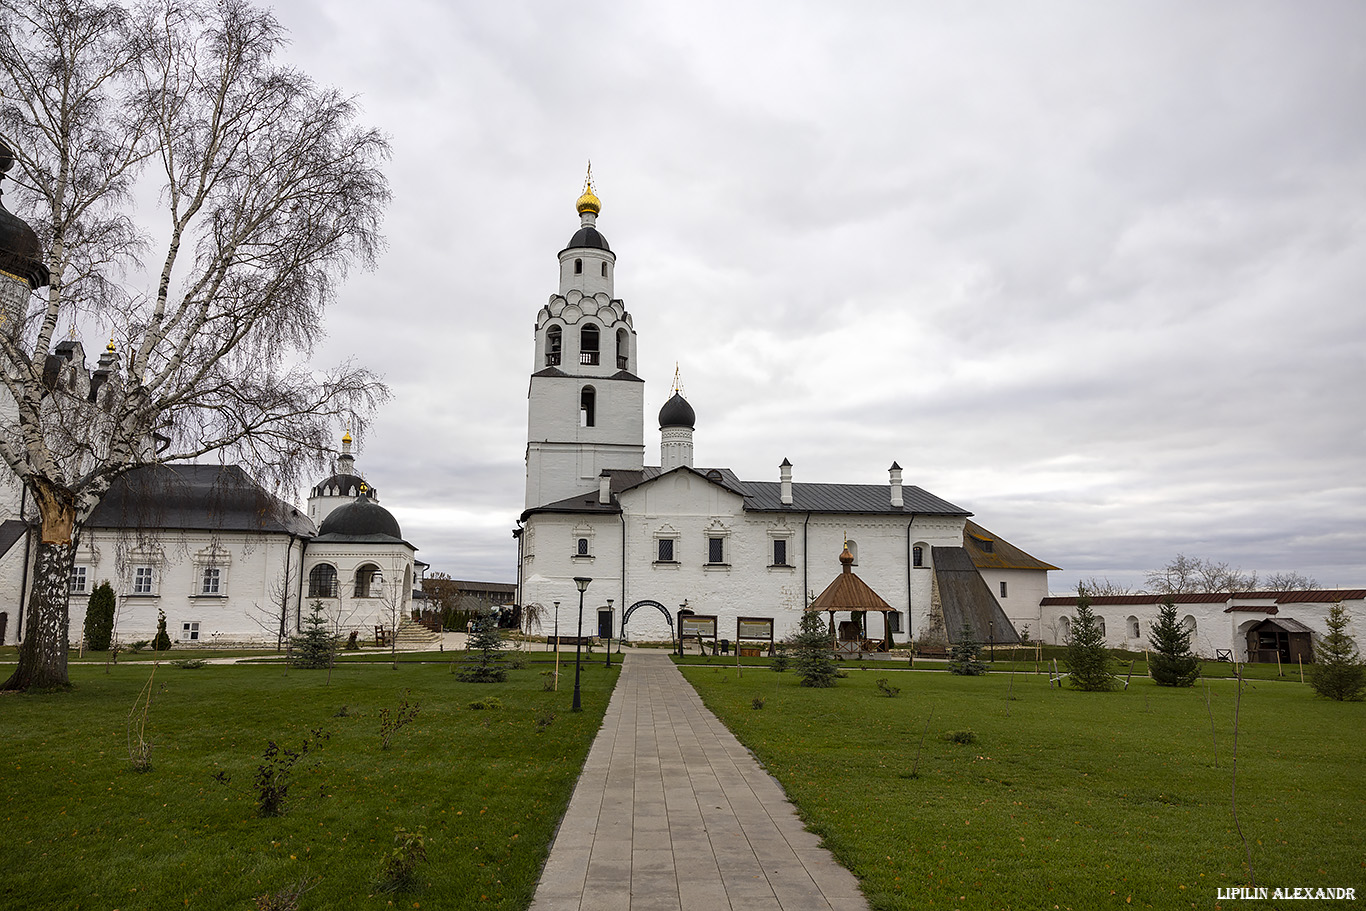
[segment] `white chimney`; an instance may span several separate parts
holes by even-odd
[[[611,501],[611,479],[608,473],[605,471],[600,474],[599,481],[598,502],[602,505],[610,505]]]
[[[891,494],[890,505],[895,508],[899,508],[903,507],[902,479],[902,468],[894,461],[889,470]]]
[[[793,505],[792,478],[792,464],[785,458],[780,465],[780,499],[782,505],[789,506]]]

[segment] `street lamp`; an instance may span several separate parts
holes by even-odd
[[[989,631],[990,653],[990,661],[994,664],[994,620],[989,620]]]
[[[581,711],[580,673],[582,642],[582,621],[584,598],[584,594],[592,580],[590,577],[573,577],[579,592],[579,612],[576,642],[576,667],[574,691],[573,695],[572,710],[576,712]]]
[[[612,625],[614,622],[614,618],[611,613],[613,599],[607,599],[607,604],[609,615],[609,633],[606,651],[606,661],[605,666],[611,668],[611,651]]]
[[[554,623],[555,657],[554,690],[558,692],[559,660],[559,649],[560,645],[558,633],[558,615],[559,601],[554,601]]]

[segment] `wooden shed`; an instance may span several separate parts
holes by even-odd
[[[1255,663],[1275,663],[1279,659],[1281,663],[1295,663],[1299,661],[1310,664],[1313,660],[1312,629],[1297,621],[1289,618],[1271,617],[1249,628],[1247,632],[1247,645],[1248,661]]]

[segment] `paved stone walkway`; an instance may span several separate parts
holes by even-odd
[[[853,878],[804,828],[781,789],[700,700],[665,653],[645,650],[628,652],[602,728],[594,742],[541,877],[531,911],[650,911],[657,909],[695,909],[699,911],[857,911],[868,907]]]

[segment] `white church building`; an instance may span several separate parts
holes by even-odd
[[[590,182],[576,204],[581,224],[559,255],[559,288],[536,316],[534,360],[529,387],[525,509],[518,523],[519,602],[559,612],[560,634],[574,634],[579,577],[591,577],[583,635],[621,635],[638,640],[670,638],[680,612],[714,618],[717,638],[736,638],[741,618],[770,619],[777,639],[795,630],[802,611],[841,571],[839,556],[847,544],[854,561],[853,571],[895,610],[861,618],[869,639],[955,641],[966,624],[981,641],[1014,642],[1023,624],[1037,624],[1050,566],[973,524],[970,511],[903,481],[902,469],[893,461],[883,483],[813,483],[796,480],[796,468],[784,458],[770,480],[742,480],[727,468],[694,466],[695,411],[677,389],[659,412],[659,465],[645,465],[644,384],[639,375],[637,334],[632,317],[614,291],[616,257],[596,223],[601,207]]]

